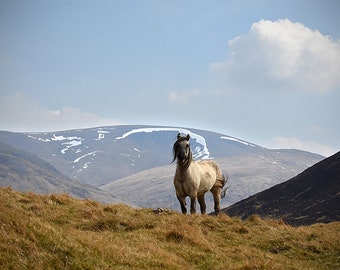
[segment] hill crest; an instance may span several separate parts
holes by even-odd
[[[325,222],[340,221],[340,151],[332,156],[321,161],[291,179],[252,196],[233,205],[221,211],[230,215],[245,218],[255,214],[265,217],[276,218],[282,218],[287,222],[294,225],[301,225],[310,224],[318,222]]]
[[[0,243],[0,264],[6,269],[124,269],[229,269],[233,270],[248,269],[285,269],[288,264],[290,269],[338,269],[340,265],[338,260],[340,223],[318,224],[307,227],[291,227],[278,220],[264,220],[254,216],[245,221],[229,217],[223,214],[217,217],[205,215],[183,215],[173,211],[156,214],[150,209],[134,209],[122,204],[110,205],[103,205],[95,201],[74,199],[64,194],[38,195],[31,193],[19,193],[9,189],[0,188],[0,222],[1,226]]]

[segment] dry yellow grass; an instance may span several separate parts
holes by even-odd
[[[158,215],[150,209],[135,209],[122,205],[105,205],[89,200],[78,200],[65,195],[48,195],[42,196],[31,193],[20,193],[7,189],[0,188],[0,264],[3,269],[245,269],[340,269],[340,245],[339,240],[340,222],[295,228],[275,220],[263,220],[256,216],[244,221],[223,215],[217,217],[209,216],[185,216],[176,212],[168,212]]]

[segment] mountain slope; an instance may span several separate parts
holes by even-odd
[[[307,169],[302,173],[286,182],[282,183],[239,202],[221,211],[233,216],[238,216],[246,218],[253,214],[257,214],[264,217],[277,218],[283,218],[287,223],[297,225],[311,224],[317,222],[325,222],[340,221],[340,151],[334,155],[322,161]]]
[[[80,198],[95,198],[100,201],[105,202],[121,202],[112,196],[92,186],[83,184],[69,179],[64,175],[55,169],[53,166],[32,154],[14,148],[6,144],[0,142],[0,185],[4,187],[11,187],[20,191],[31,191],[44,194],[49,193],[68,193],[73,196]]]
[[[172,181],[174,166],[164,170],[172,162],[172,147],[178,132],[191,134],[191,146],[194,158],[213,158],[219,161],[222,169],[229,171],[231,187],[228,191],[229,195],[223,203],[224,207],[290,178],[322,159],[322,156],[298,150],[270,150],[246,141],[222,134],[201,130],[176,127],[144,126],[110,126],[85,129],[53,132],[27,133],[17,133],[0,131],[0,140],[14,147],[33,154],[45,161],[72,180],[98,187],[118,181],[116,186],[109,190],[114,196],[118,196],[117,190],[125,190],[125,194],[119,193],[122,199],[126,199],[135,205],[143,206],[172,207],[176,210],[178,206],[174,195]],[[136,178],[142,171],[144,176],[140,179]],[[163,180],[164,185],[160,185],[157,179]],[[134,183],[127,183],[133,179]],[[151,189],[145,188],[152,185]],[[38,192],[40,187],[36,187]]]
[[[227,195],[221,202],[221,207],[226,207],[265,189],[287,180],[301,172],[306,168],[306,153],[300,151],[290,150],[280,150],[280,152],[276,151],[267,151],[265,155],[258,155],[254,154],[235,156],[222,159],[216,159],[222,169],[227,171],[229,175],[229,180],[227,184],[230,188],[228,190]],[[158,207],[165,208],[169,208],[180,211],[179,204],[175,195],[175,191],[173,183],[173,179],[177,165],[173,164],[147,170],[119,179],[100,187],[102,189],[111,193],[116,197],[123,199],[127,202],[142,207],[149,207],[154,208]],[[213,210],[213,199],[209,191],[205,196],[207,203],[208,212]],[[294,162],[290,161],[293,157]]]
[[[266,151],[266,149],[244,141],[224,135],[206,131],[173,127],[145,126],[113,126],[87,129],[42,133],[15,133],[0,131],[0,140],[12,146],[34,154],[53,165],[58,170],[69,177],[96,186],[102,185],[141,171],[170,164],[172,158],[172,146],[178,132],[190,133],[194,158],[216,158],[242,154],[257,153]]]

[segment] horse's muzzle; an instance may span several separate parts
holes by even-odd
[[[186,155],[184,151],[180,151],[177,156],[178,160],[180,160],[182,162],[186,159]]]

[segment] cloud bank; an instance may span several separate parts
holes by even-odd
[[[336,153],[338,149],[335,149],[328,145],[319,143],[318,142],[308,141],[301,141],[300,139],[292,137],[275,137],[271,142],[267,143],[268,147],[274,149],[299,149],[311,152],[320,154],[324,156],[328,157]]]
[[[224,61],[211,64],[210,67],[226,84],[227,88],[231,89],[256,90],[278,90],[321,94],[332,91],[339,90],[340,80],[340,41],[334,41],[331,37],[323,35],[318,30],[312,30],[300,23],[294,23],[287,19],[283,19],[275,21],[262,20],[252,25],[248,33],[230,40],[228,44],[230,52],[229,57]]]
[[[65,107],[60,109],[52,110],[43,106],[35,101],[27,98],[18,93],[13,96],[2,96],[0,99],[0,130],[5,130],[21,132],[38,131],[52,131],[73,129],[109,125],[122,124],[117,121],[110,119],[103,118],[95,114],[84,112],[77,108],[71,107]]]

